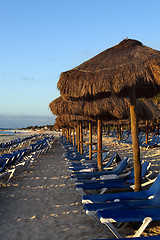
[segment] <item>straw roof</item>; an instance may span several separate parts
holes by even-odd
[[[93,119],[97,119],[98,118],[104,120],[124,119],[128,119],[130,116],[129,100],[127,99],[123,99],[115,97],[100,99],[93,101],[66,101],[61,97],[58,98],[51,102],[49,106],[51,110],[54,115],[62,115],[66,114],[83,116],[85,117],[89,117]],[[138,110],[138,116],[142,119],[150,119],[152,118],[152,114],[151,112],[146,105],[146,104],[139,100],[137,100]]]
[[[73,127],[77,125],[77,122],[75,121],[71,121],[69,120],[74,118],[73,117],[69,118],[68,119],[67,115],[63,116],[58,116],[55,120],[55,122],[53,126],[53,129],[57,129],[66,128]]]
[[[143,100],[143,101],[148,108],[152,113],[154,120],[156,118],[160,119],[160,111],[157,105],[152,102],[153,101],[147,100]]]
[[[92,120],[88,117],[86,117],[75,115],[71,115],[66,114],[58,116],[59,119],[61,119],[61,121],[66,122],[78,122],[84,121],[88,121]]]
[[[58,129],[68,127],[68,123],[63,121],[62,120],[59,116],[55,119],[55,122],[53,126],[53,129]]]
[[[57,86],[62,96],[67,99],[82,98],[101,98],[107,96],[114,93],[120,95],[124,97],[129,97],[130,92],[129,91],[131,87],[135,86],[137,98],[147,97],[151,97],[157,93],[160,89],[160,51],[158,51],[143,45],[142,43],[136,40],[130,39],[125,39],[117,45],[106,50],[97,55],[89,60],[74,68],[68,71],[62,73],[58,82]]]
[[[64,127],[66,126],[64,126],[59,122],[57,121],[56,123],[56,120],[52,128],[53,130],[57,129],[55,130],[59,129],[58,130]]]
[[[90,121],[94,121],[91,118],[87,117],[80,116],[76,115],[71,115],[65,114],[63,115],[59,115],[55,120],[55,124],[56,128],[58,126],[59,128],[68,127],[74,127],[81,122],[85,123],[86,122],[88,123]]]
[[[77,115],[83,115],[84,113],[83,108],[84,110],[84,103],[86,102],[82,101],[66,101],[61,97],[59,97],[57,98],[50,103],[49,106],[50,109],[54,115],[62,115],[66,114]]]

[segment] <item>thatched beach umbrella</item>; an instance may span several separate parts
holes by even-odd
[[[134,40],[130,39],[126,39],[121,42],[117,45],[102,52],[96,56],[69,71],[63,72],[61,75],[57,85],[61,95],[67,99],[80,98],[88,98],[108,96],[108,94],[113,93],[119,94],[124,97],[130,97],[130,95],[127,91],[132,92],[134,86],[137,99],[138,98],[147,97],[151,97],[155,95],[155,93],[159,92],[160,84],[160,52],[143,45],[141,42]]]
[[[60,119],[68,122],[69,121],[75,121],[94,119],[102,119],[103,121],[108,120],[108,121],[112,120],[123,119],[129,119],[130,115],[130,106],[129,99],[125,98],[125,99],[118,98],[117,96],[112,97],[108,98],[99,99],[91,101],[85,101],[81,100],[73,101],[67,101],[61,97],[59,97],[51,102],[49,105],[50,109],[54,115],[60,115],[61,117]],[[153,106],[155,111],[156,109],[155,107],[152,103],[152,110],[150,106],[150,102],[149,101],[145,101],[137,100],[137,113],[139,118],[144,119],[151,119],[154,115],[155,117],[156,112],[153,112]],[[75,116],[77,115],[78,117]]]
[[[95,119],[102,118],[104,121],[104,118],[111,119],[115,119],[128,118],[129,116],[129,100],[127,99],[120,99],[115,96],[113,97],[103,99],[99,99],[92,101],[85,101],[81,100],[77,101],[68,101],[64,100],[61,96],[51,102],[49,106],[51,110],[54,115],[63,115],[68,114],[74,117],[75,119],[75,115],[86,117],[89,117]]]
[[[131,125],[133,144],[133,151],[135,175],[135,191],[139,191],[141,187],[141,173],[140,154],[138,138],[138,122],[136,110],[136,98],[148,97],[152,97],[160,91],[160,52],[143,45],[141,42],[130,39],[125,39],[117,45],[99,54],[93,58],[85,62],[72,70],[62,73],[59,80],[58,85],[61,95],[67,99],[82,98],[102,98],[112,94],[117,94],[121,96],[130,98]]]

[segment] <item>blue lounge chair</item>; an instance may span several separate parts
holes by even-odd
[[[142,147],[146,147],[147,149],[150,148],[156,147],[158,143],[159,139],[159,135],[154,135],[150,141],[146,144],[145,142],[140,145]]]
[[[89,180],[93,178],[94,176],[94,178],[98,178],[103,175],[109,175],[113,174],[120,175],[123,171],[127,165],[129,161],[129,158],[127,157],[125,157],[118,165],[111,170],[101,171],[85,173],[79,173],[81,172],[73,173],[71,175],[71,179],[75,181],[78,180]]]
[[[66,163],[70,166],[68,167],[79,167],[91,164],[97,165],[97,160],[95,159],[97,155],[97,152],[94,158],[92,156],[92,160],[88,160],[82,159],[78,161],[75,161],[71,162],[73,161],[69,161]],[[104,161],[107,157],[109,152],[106,152],[102,153],[102,158]]]
[[[15,168],[10,169],[12,164],[12,162],[16,161],[17,159],[18,154],[11,153],[9,154],[4,154],[0,156],[0,182],[8,182],[11,177],[12,177],[14,172],[15,172]]]
[[[73,172],[83,172],[81,171],[85,172],[85,170],[88,171],[86,170],[96,171],[98,170],[97,165],[97,160],[96,162],[92,161],[88,162],[84,162],[78,165],[74,165],[69,167],[69,170]],[[117,153],[114,153],[108,161],[104,162],[107,157],[109,152],[105,152],[102,154],[103,168],[104,169],[108,168],[113,162],[115,158],[116,160],[116,157]]]
[[[160,187],[159,189],[152,197],[148,199],[149,198],[143,199],[133,199],[113,202],[89,203],[84,205],[84,209],[88,215],[92,216],[97,211],[103,209],[135,209],[142,208],[143,205],[143,208],[155,207],[159,207],[160,205]]]
[[[140,138],[139,139],[139,146],[140,146],[145,143],[146,139],[146,134],[145,134]]]
[[[98,194],[87,194],[82,196],[82,202],[83,204],[90,203],[103,202],[107,202],[112,201],[110,202],[116,201],[133,200],[138,200],[149,199],[153,198],[156,193],[160,191],[160,173],[159,173],[156,179],[149,189],[144,191],[134,192],[120,192],[116,193]]]
[[[42,153],[49,149],[51,147],[50,142],[51,142],[51,138],[49,137],[45,137],[41,140],[40,140],[33,144],[28,148],[11,152],[10,154],[4,154],[0,156],[0,181],[3,182],[8,182],[13,175],[17,175],[28,168],[33,161],[33,156],[36,156],[37,153]]]
[[[15,162],[18,158],[18,153],[16,153],[12,152],[14,153],[5,154],[1,155],[0,158],[0,173],[2,173],[11,166],[13,162]]]
[[[129,145],[132,144],[132,135],[130,133],[127,138],[123,140],[120,141],[121,144],[125,144]]]
[[[124,189],[122,188],[128,189],[132,188],[134,184],[134,171],[132,171],[128,180],[124,179],[117,179],[97,180],[89,181],[77,182],[75,183],[76,187],[76,190],[80,192],[82,195],[86,193],[86,190],[103,190],[100,192],[103,192],[107,190],[108,189]],[[150,163],[146,161],[142,164],[141,174],[141,178],[143,178],[147,171],[150,166]]]
[[[120,234],[118,233],[116,229],[113,225],[112,222],[124,223],[125,222],[142,222],[142,224],[133,237],[139,237],[143,232],[146,228],[150,222],[155,221],[159,221],[160,219],[160,206],[147,207],[143,207],[143,205],[142,204],[141,208],[133,209],[122,209],[124,208],[118,209],[107,209],[99,210],[97,211],[97,215],[102,224],[104,224],[117,238],[121,238]]]

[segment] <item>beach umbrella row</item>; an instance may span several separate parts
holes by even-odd
[[[106,50],[94,57],[69,71],[63,72],[60,77],[57,86],[60,91],[61,96],[66,99],[96,99],[108,97],[111,95],[115,94],[121,97],[128,97],[130,101],[131,129],[132,133],[135,179],[135,191],[139,191],[141,188],[141,173],[140,152],[138,138],[138,120],[136,108],[136,98],[146,98],[155,96],[160,90],[160,52],[144,45],[139,41],[131,39],[125,39],[117,45]]]
[[[97,126],[98,130],[97,139],[98,139],[97,146],[97,155],[98,167],[99,171],[102,171],[102,119],[104,120],[108,120],[123,119],[128,118],[129,114],[129,107],[128,109],[129,104],[127,100],[121,99],[116,98],[118,97],[113,97],[106,99],[100,99],[93,101],[66,101],[61,97],[59,97],[59,98],[55,100],[50,104],[50,108],[53,114],[57,115],[68,114],[74,114],[78,116],[79,115],[85,117],[89,117],[93,120],[98,120],[98,122]],[[89,125],[90,129],[89,142],[90,147],[89,149],[90,154],[89,154],[91,159],[92,136],[92,132],[91,123]],[[80,140],[81,150],[83,141],[82,136],[82,126],[80,123]]]
[[[97,129],[98,127],[98,132],[97,136],[98,140],[97,144],[97,155],[98,167],[99,171],[102,171],[102,120],[106,122],[112,120],[124,119],[128,119],[130,115],[129,110],[129,99],[122,99],[115,96],[108,98],[102,99],[98,99],[94,101],[67,101],[60,97],[51,102],[49,106],[51,110],[54,115],[59,115],[58,119],[59,118],[64,119],[64,115],[66,120],[62,122],[68,122],[68,126],[73,120],[73,116],[77,123],[78,120],[85,121],[85,120],[90,122],[93,120],[98,120]],[[138,112],[138,116],[142,119],[152,119],[152,114],[144,102],[137,100]],[[83,152],[82,147],[83,142],[82,131],[82,125],[80,122],[80,137],[81,153]],[[92,145],[92,134],[91,123],[90,125],[90,139],[89,144]],[[91,157],[91,145],[90,147],[90,159]],[[76,115],[69,115],[74,114]]]

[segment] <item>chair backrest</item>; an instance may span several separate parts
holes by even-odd
[[[103,152],[102,155],[102,161],[104,161],[107,157],[109,153],[110,152]]]
[[[141,174],[141,178],[143,178],[145,175],[148,169],[150,168],[151,164],[150,162],[146,161],[142,164]]]
[[[126,157],[118,164],[117,168],[116,166],[113,170],[110,171],[114,174],[115,173],[117,175],[121,174],[122,172],[125,168],[129,160],[129,159],[130,158]]]
[[[143,136],[143,132],[140,132],[138,137],[139,141],[141,140]]]
[[[128,136],[124,141],[125,142],[131,141],[132,137],[131,133],[130,135],[129,133]]]
[[[10,154],[4,154],[0,156],[0,169],[1,167],[0,171],[1,171],[7,162],[14,157],[14,154],[12,153],[8,153]]]
[[[144,143],[146,140],[146,134],[142,136],[140,140],[139,138],[139,143]]]
[[[129,173],[127,178],[129,179],[133,179],[134,177],[134,166],[131,170],[131,172]]]
[[[141,171],[141,179],[144,177],[151,164],[147,161],[146,161],[142,164]],[[130,179],[127,181],[127,182],[131,184],[134,184],[134,178]]]
[[[152,143],[156,141],[158,134],[157,136],[155,135],[154,135],[151,140]]]
[[[102,151],[106,149],[107,146],[104,146],[102,149]]]
[[[103,167],[107,168],[108,167],[111,165],[115,158],[117,154],[117,152],[115,152],[111,157],[106,164],[103,164]]]
[[[129,137],[129,141],[133,140],[132,139],[132,135],[130,133]]]
[[[160,173],[159,173],[155,181],[148,190],[146,190],[147,195],[150,197],[150,196],[154,196],[157,191],[159,194],[160,190]]]
[[[116,159],[116,163],[120,163],[122,160],[118,153],[117,153],[115,157]]]
[[[125,139],[123,140],[126,141],[129,139],[130,135],[130,133],[127,133],[127,135]]]
[[[159,135],[158,135],[155,137],[154,144],[158,144],[159,142]]]

